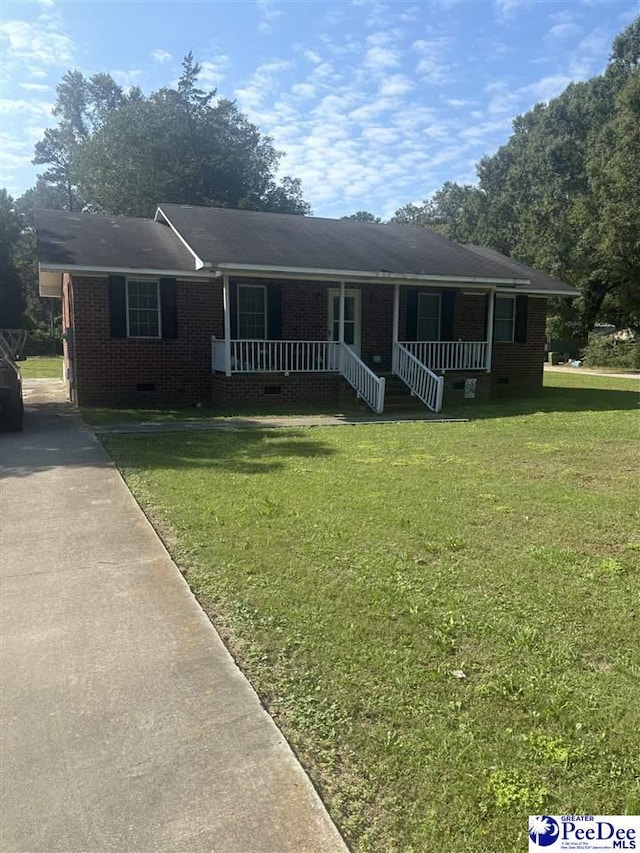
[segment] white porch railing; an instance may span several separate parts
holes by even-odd
[[[439,412],[442,406],[444,377],[437,375],[413,354],[404,343],[395,343],[393,350],[393,371],[428,408],[435,412]]]
[[[338,359],[337,343],[328,341],[237,340],[230,342],[230,373],[251,373],[274,372],[288,374],[292,372],[337,372],[339,368]],[[212,366],[214,371],[225,372],[225,341],[220,339],[212,339]]]
[[[341,374],[371,409],[378,414],[382,413],[384,406],[385,379],[376,375],[353,351],[347,344],[339,343],[339,369]]]
[[[434,341],[413,341],[411,342],[402,342],[402,346],[433,371],[462,370],[488,370],[487,362],[489,349],[487,342],[454,341],[450,342]]]

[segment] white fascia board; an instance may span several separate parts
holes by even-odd
[[[516,289],[512,288],[500,288],[499,294],[521,294],[539,297],[552,297],[573,298],[579,294],[575,291],[557,290],[544,290],[524,287],[520,287]]]
[[[198,256],[187,242],[172,224],[167,216],[158,205],[154,218],[154,221],[159,221],[160,216],[184,246],[195,259],[195,266],[196,270],[203,269],[206,265]]]
[[[68,264],[39,264],[39,272],[67,272],[71,274],[84,275],[91,277],[102,276],[112,274],[119,274],[131,276],[140,275],[159,277],[173,277],[181,279],[202,280],[210,280],[216,276],[211,270],[193,271],[161,269],[142,268],[90,266],[72,266]]]
[[[393,273],[389,272],[325,269],[298,267],[283,267],[263,265],[224,263],[211,264],[212,267],[225,273],[257,277],[301,278],[310,279],[357,281],[380,282],[392,284],[400,283],[411,284],[425,284],[434,283],[456,287],[460,284],[485,286],[490,285],[510,287],[530,284],[530,279],[510,278],[496,278],[490,277],[429,275]]]

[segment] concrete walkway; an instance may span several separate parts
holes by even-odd
[[[26,383],[27,411],[24,434],[0,434],[0,506],[2,735],[0,743],[1,853],[73,851],[258,853],[330,853],[347,850],[303,770],[239,670],[108,458],[71,408],[63,402],[61,383]]]
[[[569,374],[575,374],[606,377],[611,378],[619,378],[640,380],[640,372],[607,372],[589,368],[576,368],[568,366],[556,365],[551,365],[545,364],[544,367],[545,372],[555,372]]]
[[[300,428],[326,426],[341,426],[392,423],[411,421],[426,421],[436,423],[468,423],[468,418],[443,417],[428,412],[424,414],[420,413],[375,414],[352,417],[338,415],[227,417],[136,423],[93,426],[93,430],[97,435],[175,432],[180,431],[203,431],[220,430]]]

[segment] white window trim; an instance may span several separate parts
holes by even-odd
[[[267,289],[266,285],[244,284],[237,284],[237,304],[236,309],[237,335],[239,340],[246,340],[240,336],[240,289],[261,289],[263,292],[264,318],[264,324],[265,334],[264,339],[258,339],[261,340],[268,340],[268,325],[267,302]]]
[[[418,292],[416,311],[417,311],[416,322],[416,336],[419,340],[419,331],[418,329],[420,321],[420,303],[421,297],[437,297],[438,303],[438,310],[437,317],[438,329],[437,338],[431,340],[440,341],[442,320],[442,294],[439,292],[434,293],[424,292]],[[436,319],[434,316],[427,319]]]
[[[511,343],[515,342],[516,311],[516,295],[504,295],[496,295],[495,299],[496,303],[500,300],[510,300],[513,304],[511,330],[510,340],[498,340],[495,336],[495,329],[496,321],[504,322],[504,319],[497,317],[496,312],[494,307],[494,330],[493,328],[494,340],[497,343]]]
[[[127,338],[147,340],[156,340],[162,338],[162,315],[159,279],[151,280],[138,277],[125,278],[126,323]],[[130,283],[135,283],[140,282],[147,283],[151,283],[151,281],[155,283],[156,287],[158,323],[158,335],[132,335],[130,331],[129,286]]]

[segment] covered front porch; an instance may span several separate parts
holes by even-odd
[[[262,281],[223,276],[223,336],[211,339],[212,370],[229,378],[238,374],[340,374],[375,413],[384,410],[385,374],[398,376],[411,392],[430,409],[438,413],[442,405],[445,371],[490,372],[496,290],[486,287],[464,292],[452,286],[430,287],[418,284],[368,282]]]

